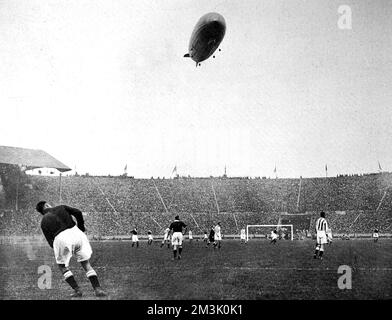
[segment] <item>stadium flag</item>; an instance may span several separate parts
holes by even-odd
[[[275,163],[274,172],[276,179],[277,177],[277,170],[276,165]]]
[[[327,164],[325,165],[326,177],[328,176],[328,169]]]
[[[124,174],[128,173],[127,172],[127,163],[124,168]]]
[[[379,161],[378,160],[378,165],[380,173],[382,170],[382,168]]]
[[[177,176],[177,166],[175,165],[174,169],[173,167],[172,175],[175,173]]]

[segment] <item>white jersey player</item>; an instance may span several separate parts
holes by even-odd
[[[320,214],[320,218],[316,221],[316,247],[314,255],[314,259],[318,259],[322,260],[322,258],[324,251],[324,245],[328,243],[327,235],[328,225],[327,221],[325,218],[325,212],[322,211]]]
[[[192,242],[193,238],[193,234],[191,230],[189,230],[188,235],[189,241]]]
[[[278,238],[278,234],[276,229],[272,231],[271,232],[270,239],[271,239],[270,243],[272,243],[276,244]]]
[[[166,228],[164,234],[163,239],[161,245],[162,248],[166,242],[167,244],[167,248],[170,248],[170,228]]]
[[[242,229],[241,229],[240,233],[240,237],[241,243],[247,242],[246,241],[246,232],[244,228]]]
[[[153,236],[151,231],[149,229],[148,234],[148,245],[151,245],[153,241]]]
[[[374,242],[377,242],[379,238],[379,232],[377,228],[376,228],[373,233],[373,238]]]
[[[220,222],[218,222],[214,229],[215,233],[214,234],[214,248],[215,250],[217,246],[219,250],[221,247],[221,242],[222,238],[221,231],[221,227]]]
[[[136,227],[131,231],[132,237],[132,246],[133,248],[136,243],[136,247],[139,247],[139,242],[137,229]]]

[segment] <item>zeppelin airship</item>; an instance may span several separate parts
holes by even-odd
[[[185,57],[189,57],[196,62],[196,67],[201,62],[209,58],[216,50],[219,46],[224,37],[226,29],[226,25],[225,20],[222,15],[212,12],[204,15],[200,18],[193,31],[191,37],[188,50],[190,51],[183,56]]]

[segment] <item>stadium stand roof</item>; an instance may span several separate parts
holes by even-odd
[[[54,168],[62,172],[73,170],[62,163],[49,154],[42,150],[28,149],[24,148],[4,146],[0,146],[0,165],[4,164],[7,165],[19,165],[24,166],[28,169],[43,168]]]

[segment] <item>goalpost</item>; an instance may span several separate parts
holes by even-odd
[[[281,229],[283,227],[290,227],[291,239],[292,242],[293,240],[293,225],[291,224],[281,225],[283,224],[276,224],[274,225],[247,225],[246,228],[246,240],[248,243],[249,239],[249,229],[252,228],[261,228],[265,227],[269,228],[273,227],[277,229]]]

